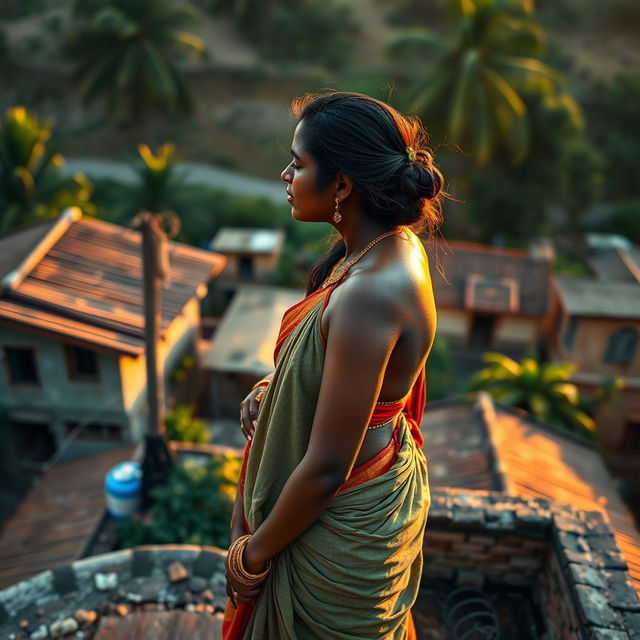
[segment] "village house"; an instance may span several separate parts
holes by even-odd
[[[627,280],[611,280],[556,276],[553,285],[552,331],[549,336],[549,351],[551,360],[570,360],[578,366],[571,380],[585,396],[591,396],[606,377],[620,376],[624,384],[613,403],[596,411],[593,416],[597,426],[598,439],[604,449],[611,468],[636,492],[640,491],[638,472],[640,455],[640,283]]]
[[[140,440],[144,436],[146,419],[146,382],[142,282],[141,233],[82,215],[77,208],[68,209],[58,218],[11,229],[0,234],[0,407],[8,421],[9,431],[20,458],[35,467],[51,458],[67,437],[74,436],[59,458],[66,459]],[[205,295],[208,282],[220,273],[226,259],[213,253],[178,243],[169,243],[170,272],[161,287],[161,335],[157,354],[167,379],[186,353],[195,353],[200,323],[200,299]]]
[[[425,248],[429,256],[432,281],[438,313],[438,331],[449,340],[452,346],[484,350],[495,350],[511,354],[522,354],[528,347],[538,345],[543,335],[543,328],[549,307],[549,286],[555,253],[550,244],[541,240],[532,244],[528,251],[502,248],[462,241],[425,241]]]
[[[282,229],[222,227],[211,241],[209,246],[210,250],[225,257],[226,261],[224,269],[211,287],[207,301],[213,315],[220,315],[227,307],[239,286],[250,283],[268,283],[270,277],[276,269],[284,246],[285,234]]]
[[[241,447],[243,438],[237,424],[239,406],[255,382],[274,369],[273,356],[281,321],[285,311],[303,298],[303,291],[274,286],[246,284],[239,287],[236,294],[221,321],[212,340],[201,339],[198,344],[198,358],[204,379],[199,414],[211,418],[220,423],[220,431],[213,427],[214,441]],[[225,420],[231,420],[232,440],[228,439],[223,425]]]

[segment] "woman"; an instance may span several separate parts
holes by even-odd
[[[410,609],[417,595],[422,567],[422,542],[430,497],[419,426],[425,402],[424,366],[434,338],[436,318],[426,253],[412,229],[434,231],[440,221],[438,202],[443,179],[425,146],[426,135],[417,119],[406,118],[384,103],[357,93],[325,92],[293,100],[292,110],[298,121],[292,141],[292,161],[282,173],[294,218],[302,222],[329,222],[341,237],[310,272],[306,298],[285,312],[274,355],[275,373],[257,384],[241,405],[241,428],[248,441],[232,521],[231,544],[227,560],[227,604],[223,632],[224,639],[415,639]]]

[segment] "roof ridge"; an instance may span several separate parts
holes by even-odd
[[[10,289],[15,289],[24,279],[29,273],[42,259],[59,239],[63,236],[73,223],[82,218],[82,211],[77,207],[69,207],[62,212],[51,228],[25,256],[16,268],[6,274],[0,281],[0,294]]]

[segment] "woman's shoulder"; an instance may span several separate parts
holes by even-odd
[[[388,311],[392,310],[405,312],[424,301],[425,292],[431,294],[431,286],[428,259],[419,239],[415,234],[411,233],[410,240],[399,252],[395,252],[392,258],[380,260],[372,267],[363,266],[352,273],[338,286],[331,296],[335,308],[345,307],[345,311],[350,310],[365,314],[379,309]]]

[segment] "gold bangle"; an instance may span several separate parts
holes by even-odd
[[[270,384],[270,380],[263,378],[252,386],[252,390],[257,388],[259,386],[264,385],[265,387],[269,385]]]
[[[242,560],[242,556],[251,536],[247,534],[236,539],[229,548],[226,561],[227,569],[234,579],[243,585],[251,587],[257,585],[265,579],[271,570],[271,561],[267,561],[265,570],[257,574],[253,574],[244,567]]]

